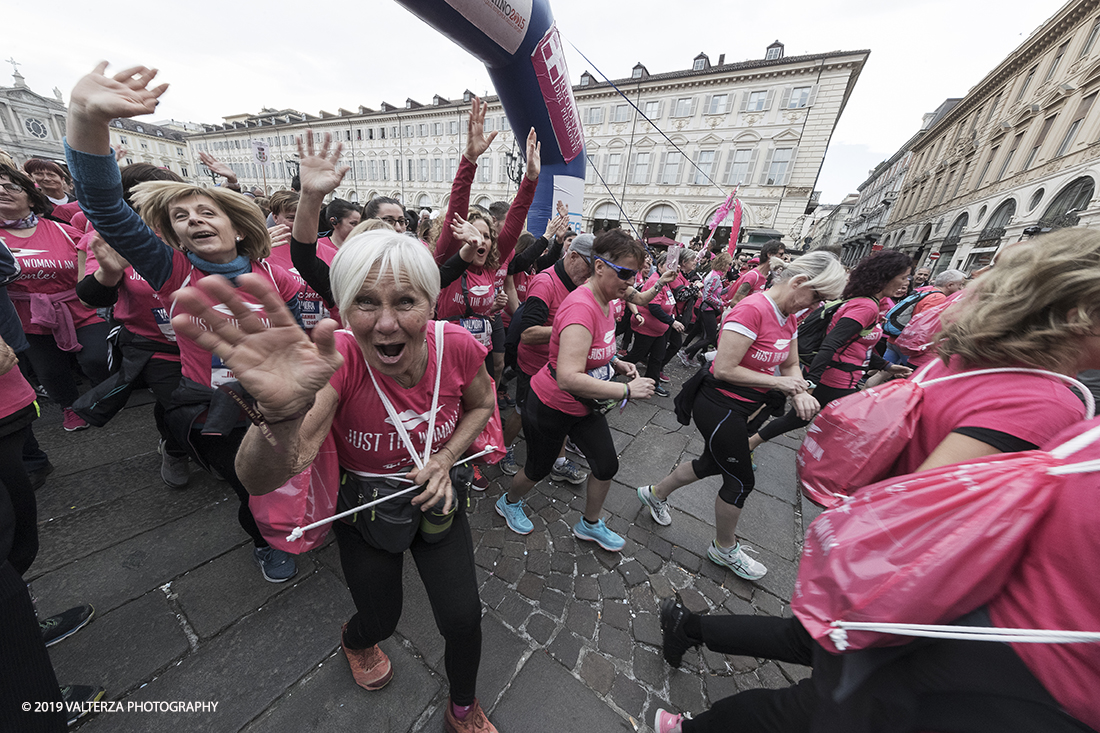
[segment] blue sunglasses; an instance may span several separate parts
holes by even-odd
[[[601,261],[613,269],[616,273],[619,279],[623,281],[627,281],[633,279],[637,274],[637,270],[617,265],[600,256],[595,256],[596,259]]]

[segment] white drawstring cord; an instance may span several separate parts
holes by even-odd
[[[848,649],[847,631],[865,631],[905,636],[976,641],[989,641],[1023,643],[1089,643],[1100,642],[1100,632],[982,627],[874,622],[854,622],[834,621],[829,636],[839,652]]]
[[[305,532],[366,509],[386,501],[419,489],[421,485],[414,485],[406,489],[335,515],[302,527],[295,527],[290,534],[286,537],[286,541],[290,542],[299,540]],[[478,453],[464,458],[454,463],[452,467],[461,465],[474,459],[493,452],[497,450],[496,446],[489,445],[485,450]],[[354,472],[364,477],[385,478],[413,483],[408,479],[402,474],[370,474]]]

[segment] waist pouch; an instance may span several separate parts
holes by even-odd
[[[339,520],[356,529],[367,544],[384,552],[401,553],[409,548],[418,535],[426,543],[438,543],[447,536],[458,513],[464,512],[469,502],[469,494],[474,476],[472,466],[465,464],[451,468],[450,477],[455,496],[450,512],[443,513],[442,502],[425,512],[410,502],[418,492],[411,492]],[[366,478],[342,469],[337,502],[337,512],[343,512],[366,503],[389,496],[409,488],[409,483],[385,478]]]
[[[604,399],[599,399],[579,396],[567,393],[593,414],[605,414],[621,402],[620,398]],[[609,362],[608,364],[589,370],[587,374],[602,381],[611,381],[615,373]],[[548,364],[549,374],[557,381],[556,369]]]

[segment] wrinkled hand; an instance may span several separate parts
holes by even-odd
[[[115,278],[121,277],[130,264],[125,258],[103,240],[97,232],[90,242],[89,246],[101,270]]]
[[[655,386],[654,380],[649,378],[637,376],[628,383],[629,399],[648,399],[654,394]],[[635,374],[637,373],[635,367]]]
[[[7,343],[0,339],[0,375],[6,374],[14,367],[18,364],[18,359],[13,349]]]
[[[633,316],[638,325],[644,325],[645,321],[644,317],[640,311],[634,311]]]
[[[807,391],[808,387],[808,382],[801,377],[782,376],[777,378],[777,382],[774,388],[780,391],[787,396],[793,396]]]
[[[105,74],[109,62],[103,61],[98,64],[93,71],[80,79],[72,90],[70,97],[70,111],[105,123],[115,118],[128,118],[154,112],[160,96],[168,89],[167,83],[151,88],[147,88],[159,71],[142,66],[129,67],[109,78]]]
[[[299,157],[299,177],[302,195],[313,194],[323,196],[335,191],[350,170],[349,166],[337,165],[342,151],[342,144],[338,141],[333,148],[330,132],[324,133],[320,149],[315,152],[315,140],[313,130],[307,131],[304,152],[302,136],[297,137],[297,146]]]
[[[508,298],[507,293],[502,290],[496,293],[493,304],[491,308],[491,312],[495,313],[504,309],[508,303]]]
[[[415,469],[406,474],[406,478],[419,485],[425,486],[425,490],[411,500],[412,505],[420,506],[422,511],[426,511],[443,500],[443,512],[449,512],[454,499],[454,493],[449,473],[454,460],[449,451],[442,449],[431,457],[423,469]]]
[[[494,131],[487,136],[484,132],[484,122],[488,104],[481,102],[480,97],[474,96],[471,100],[471,107],[468,124],[468,132],[466,149],[464,155],[469,161],[476,164],[479,157],[487,151],[498,133]]]
[[[177,334],[192,340],[202,349],[213,352],[230,368],[243,387],[256,399],[258,409],[272,423],[299,413],[313,405],[316,395],[344,361],[336,348],[333,334],[337,327],[336,321],[323,319],[313,331],[313,342],[301,329],[272,285],[258,275],[246,274],[238,277],[239,289],[262,303],[263,312],[259,313],[250,308],[226,278],[214,275],[203,278],[194,286],[181,289],[174,296],[177,313],[171,322]],[[219,304],[228,307],[233,317],[219,313],[214,307]]]
[[[198,154],[201,162],[212,172],[224,178],[231,182],[236,182],[237,178],[236,174],[231,167],[217,159],[216,157],[205,151],[199,151]]]
[[[556,216],[548,220],[546,229],[543,237],[549,241],[553,241],[557,237],[561,236],[568,228],[569,221],[568,217],[568,213],[564,214],[558,213]]]
[[[792,403],[796,413],[801,420],[811,420],[820,410],[820,406],[816,399],[807,392],[803,392],[794,395],[792,398]]]
[[[675,279],[678,273],[677,269],[669,268],[662,274],[658,280],[658,285],[661,286],[667,285]]]
[[[529,180],[534,181],[538,180],[541,169],[541,143],[537,140],[537,136],[534,128],[531,128],[527,137],[526,146],[526,175]]]
[[[675,329],[678,333],[684,333],[685,329],[684,324],[679,321],[674,321],[671,328]]]
[[[284,224],[277,224],[267,228],[272,247],[283,246],[289,244],[291,236],[291,229]]]
[[[891,364],[887,370],[892,376],[900,377],[904,378],[909,376],[913,373],[913,369],[900,364]]]
[[[126,147],[120,144],[115,151],[115,157],[116,163],[120,162],[128,155],[128,151]]]
[[[454,218],[451,224],[451,232],[455,239],[459,241],[465,242],[475,247],[478,255],[484,254],[487,250],[487,246],[484,242],[481,232],[472,223],[462,218],[461,214],[455,213]]]
[[[617,359],[611,362],[613,369],[620,375],[625,376],[632,381],[638,378],[639,374],[635,364],[619,359]]]

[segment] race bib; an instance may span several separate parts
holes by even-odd
[[[610,363],[603,365],[587,371],[588,376],[604,381],[611,381],[614,375],[614,371]]]
[[[316,327],[317,323],[321,320],[329,316],[328,310],[324,307],[323,302],[319,299],[315,300],[309,299],[299,299],[300,316],[305,329],[310,330]]]
[[[162,333],[170,342],[176,342],[176,337],[166,308],[152,308],[152,314],[155,322]]]
[[[222,385],[235,380],[235,376],[231,369],[226,366],[218,356],[212,354],[211,359],[211,387],[216,388]]]
[[[472,334],[479,343],[491,349],[492,345],[492,334],[490,324],[487,318],[479,317],[463,318],[459,319],[459,325]]]

